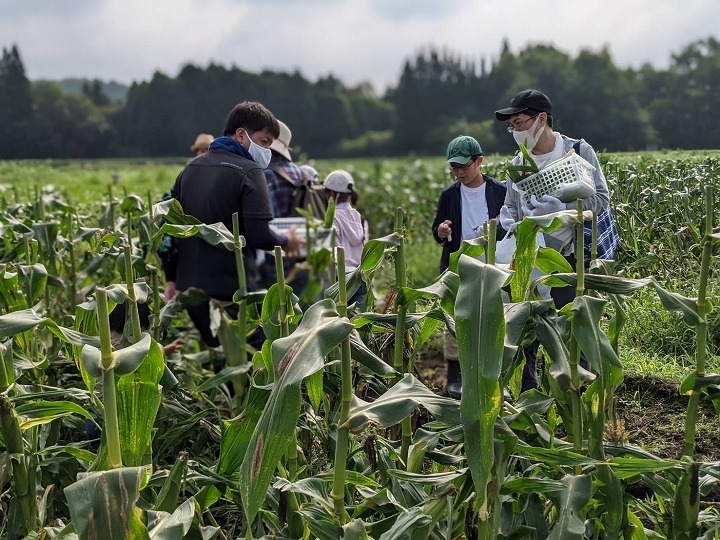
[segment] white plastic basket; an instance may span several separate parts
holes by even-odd
[[[538,172],[514,183],[513,187],[528,198],[532,195],[539,197],[547,194],[555,196],[559,192],[561,187],[580,182],[584,183],[594,192],[595,186],[592,174],[596,168],[576,153],[572,153],[550,164]]]

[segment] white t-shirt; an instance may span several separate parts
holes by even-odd
[[[553,149],[549,153],[538,155],[532,154],[533,159],[537,165],[539,169],[543,169],[546,165],[563,157],[565,153],[563,150],[564,147],[562,138],[558,132],[554,132],[556,140]]]
[[[483,226],[489,219],[486,195],[486,185],[484,182],[481,186],[474,188],[470,188],[462,184],[460,185],[461,193],[462,233],[462,240],[471,240],[483,235]]]

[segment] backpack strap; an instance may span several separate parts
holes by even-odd
[[[286,171],[274,164],[271,164],[267,167],[270,169],[274,172],[281,178],[285,180],[294,186],[296,186],[295,182],[292,180]]]

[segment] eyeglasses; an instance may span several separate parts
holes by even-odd
[[[461,165],[457,163],[450,163],[450,168],[452,171],[467,170],[475,161],[474,159],[470,159],[465,165]]]
[[[522,127],[523,126],[528,122],[534,119],[540,115],[534,115],[536,116],[531,116],[524,120],[509,123],[507,128],[507,132],[520,131]]]

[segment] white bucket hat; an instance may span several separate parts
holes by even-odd
[[[292,161],[290,150],[291,132],[287,125],[280,121],[279,120],[280,132],[278,138],[274,139],[273,143],[270,145],[270,149],[278,153],[290,161]]]

